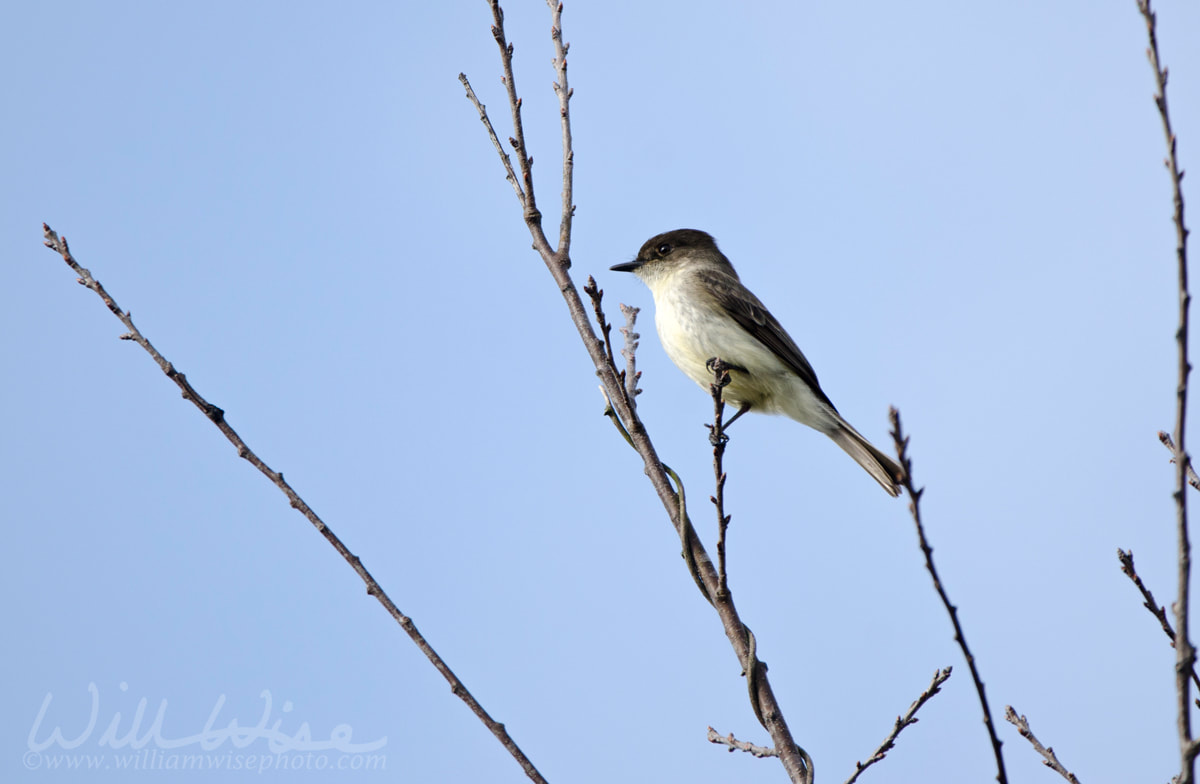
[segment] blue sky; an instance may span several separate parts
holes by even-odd
[[[99,744],[109,722],[126,732],[142,700],[148,722],[164,702],[163,737],[193,738],[216,711],[215,726],[256,724],[270,694],[269,724],[326,741],[344,724],[386,767],[339,775],[351,781],[524,781],[523,775],[320,537],[180,394],[40,239],[48,221],[158,347],[332,526],[550,781],[781,781],[779,766],[706,744],[706,726],[764,744],[720,623],[696,592],[640,463],[605,420],[591,365],[525,229],[509,185],[456,76],[465,70],[505,137],[508,119],[486,3],[106,4],[11,4],[3,11],[0,239],[7,278],[0,405],[10,414],[1,449],[7,696],[0,720],[5,780],[124,782],[131,749]],[[620,301],[643,307],[640,411],[663,458],[684,477],[702,534],[713,541],[708,397],[668,363],[653,332],[650,293],[631,276],[608,272],[657,231],[707,229],[804,350],[838,409],[865,435],[886,448],[888,405],[903,413],[936,559],[983,671],[1013,781],[1051,776],[1001,714],[1012,703],[1083,781],[1166,780],[1176,772],[1172,650],[1117,565],[1116,548],[1128,548],[1162,604],[1174,596],[1172,471],[1154,433],[1173,425],[1177,307],[1170,195],[1142,20],[1129,3],[583,3],[566,6],[576,159],[575,278],[599,280],[611,315]],[[820,781],[843,781],[943,665],[956,673],[869,780],[991,780],[995,770],[967,671],[923,566],[908,514],[829,441],[787,420],[752,416],[737,424],[727,456],[731,586],[798,741],[813,755]],[[547,8],[532,1],[505,5],[541,203],[549,218],[558,204],[558,131]],[[1157,4],[1182,165],[1200,167],[1200,11],[1191,3]],[[92,706],[94,684],[98,725],[76,749],[49,746],[30,762],[30,731],[50,696],[36,739],[83,734]],[[49,758],[88,754],[104,761],[100,771],[47,770]],[[266,754],[266,739],[243,748],[181,746],[196,755]],[[158,770],[147,779],[212,780],[215,774]]]

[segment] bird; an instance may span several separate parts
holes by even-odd
[[[781,414],[825,434],[859,464],[894,498],[905,480],[905,471],[848,423],[821,388],[811,364],[779,322],[741,282],[730,260],[720,251],[712,235],[697,229],[679,229],[655,235],[643,244],[634,260],[612,266],[611,271],[632,272],[649,287],[655,304],[655,322],[660,341],[670,360],[689,377],[707,390],[714,381],[713,362],[719,359],[729,371],[729,382],[723,391],[724,401],[739,410],[724,424],[725,428],[747,412]]]

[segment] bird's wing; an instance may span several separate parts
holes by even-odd
[[[810,386],[816,395],[836,411],[832,403],[821,389],[814,370],[799,348],[778,321],[754,295],[742,286],[737,279],[722,272],[704,270],[698,273],[705,283],[705,290],[713,294],[719,306],[753,337],[773,352],[806,383]],[[734,296],[731,292],[740,289],[741,296]]]

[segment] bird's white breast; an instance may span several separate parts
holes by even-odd
[[[647,281],[655,300],[655,321],[660,340],[668,356],[686,375],[707,390],[715,378],[705,364],[715,357],[746,369],[750,376],[735,371],[725,392],[726,401],[737,406],[745,401],[765,413],[776,411],[775,395],[790,396],[794,376],[776,355],[744,329],[708,295],[694,289],[698,284],[685,278],[688,270],[684,269]]]

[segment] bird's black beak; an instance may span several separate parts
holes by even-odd
[[[636,260],[615,265],[609,268],[611,271],[630,272],[634,272],[642,266],[643,266],[645,262],[634,259]]]

